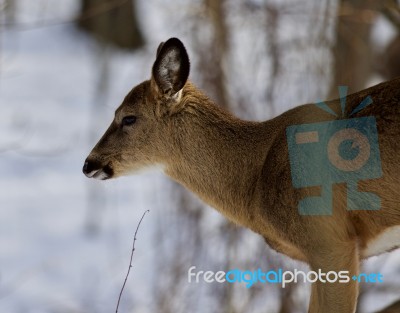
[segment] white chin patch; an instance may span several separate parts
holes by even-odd
[[[109,178],[109,175],[106,173],[101,169],[100,170],[96,170],[91,172],[88,174],[87,173],[87,177],[96,179],[100,180],[104,180]]]
[[[99,173],[94,176],[95,179],[102,180],[109,178],[109,175],[104,172],[101,170]]]

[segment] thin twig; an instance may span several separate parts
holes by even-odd
[[[128,270],[123,284],[120,292],[116,308],[116,313],[118,313],[118,310],[119,306],[123,291],[125,287],[130,271],[130,270],[132,267],[133,254],[135,250],[135,243],[137,238],[137,234],[141,223],[144,217],[150,210],[146,210],[143,214],[137,226],[134,236],[132,248]]]

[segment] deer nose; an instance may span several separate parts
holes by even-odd
[[[90,178],[100,179],[103,180],[112,178],[114,175],[114,171],[110,164],[102,165],[104,164],[96,160],[90,160],[88,157],[85,161],[84,165],[82,170],[85,175]]]
[[[91,161],[93,160],[86,159],[82,170],[85,175],[89,177],[91,177],[102,167],[100,163],[96,161]]]

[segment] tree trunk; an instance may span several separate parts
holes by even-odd
[[[134,50],[142,46],[145,43],[136,18],[134,1],[130,0],[81,0],[81,12],[79,19],[78,26],[82,29],[86,31],[99,40],[113,45],[119,48]]]
[[[397,29],[397,34],[387,46],[383,52],[377,56],[375,62],[377,69],[382,76],[386,79],[392,79],[400,75],[400,57],[399,59],[400,51],[400,7],[395,0],[386,1],[382,12],[386,19]]]
[[[381,1],[371,0],[341,0],[339,3],[337,24],[336,31],[336,43],[333,49],[333,78],[331,87],[328,95],[328,99],[333,99],[338,97],[337,88],[341,84],[349,87],[349,93],[353,93],[365,88],[369,77],[372,71],[372,55],[370,32],[371,34],[371,27],[375,18],[377,11],[381,5]]]

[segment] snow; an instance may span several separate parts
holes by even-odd
[[[71,24],[59,26],[45,27],[27,31],[10,30],[2,33],[2,68],[0,84],[0,206],[0,312],[61,312],[69,310],[93,312],[110,312],[115,310],[116,301],[127,269],[134,231],[141,215],[147,208],[152,211],[144,220],[139,234],[131,277],[140,288],[135,288],[128,282],[120,310],[125,312],[132,304],[134,299],[142,299],[134,306],[138,313],[146,305],[150,284],[143,283],[151,277],[152,250],[148,249],[152,241],[151,225],[158,214],[154,204],[148,200],[154,198],[153,187],[162,176],[158,173],[151,173],[104,183],[87,180],[81,172],[83,162],[95,141],[87,139],[91,119],[93,95],[96,87],[98,72],[94,45],[76,30]],[[143,62],[144,56],[135,58],[131,54],[119,53],[112,61],[112,69],[120,74],[113,77],[107,106],[93,129],[94,135],[98,138],[112,118],[114,110],[125,94],[132,86],[147,77],[142,69],[150,67],[150,63]],[[105,210],[92,213],[97,217],[100,230],[95,234],[88,233],[86,221],[95,217],[87,215],[88,191],[94,184],[101,192],[107,193]],[[21,22],[30,22],[36,20],[34,9],[28,12],[29,7],[37,9],[41,5],[21,1]],[[60,1],[47,11],[58,12],[69,9],[68,19],[74,15],[74,1]]]

